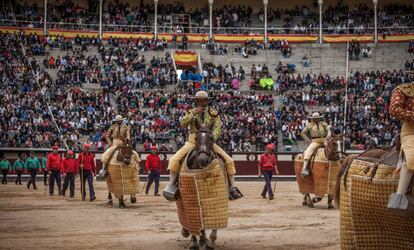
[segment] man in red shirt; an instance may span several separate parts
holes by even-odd
[[[86,198],[86,194],[85,190],[86,178],[88,181],[90,198],[90,202],[96,199],[94,190],[93,185],[93,178],[96,173],[95,172],[95,158],[93,153],[89,152],[90,146],[90,144],[86,143],[85,142],[83,152],[78,155],[78,165],[80,169],[81,180],[81,184],[82,200],[84,201]]]
[[[49,193],[52,197],[54,194],[54,182],[56,179],[56,183],[58,188],[58,194],[61,195],[61,160],[62,162],[61,156],[58,152],[58,147],[59,146],[55,145],[52,148],[53,152],[48,155],[46,163],[46,170],[49,174]]]
[[[261,155],[260,160],[258,165],[260,169],[263,174],[265,181],[265,185],[262,194],[261,194],[263,198],[266,198],[266,193],[269,193],[269,200],[273,200],[274,196],[273,192],[272,191],[271,183],[273,171],[275,169],[277,176],[279,173],[277,166],[277,160],[276,156],[273,152],[274,148],[273,144],[268,144],[266,147],[266,151],[265,153]]]
[[[62,191],[62,195],[65,196],[65,193],[69,185],[70,191],[70,198],[74,198],[75,182],[75,175],[77,171],[78,167],[78,163],[74,157],[74,153],[72,150],[68,150],[66,158],[62,160],[62,167],[61,171],[63,175],[64,179],[63,187]]]
[[[159,184],[160,174],[163,168],[161,164],[160,158],[158,154],[157,153],[157,149],[154,145],[151,148],[151,154],[147,155],[146,158],[146,170],[148,174],[148,180],[146,188],[146,194],[148,195],[149,190],[151,185],[155,180],[155,185],[154,196],[161,196],[158,194]]]

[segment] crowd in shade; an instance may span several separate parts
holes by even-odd
[[[372,33],[374,25],[374,6],[365,4],[357,4],[353,6],[348,5],[345,1],[339,1],[335,6],[329,5],[323,12],[323,28],[325,33],[334,34],[355,34]],[[301,7],[297,6],[292,9],[276,9],[270,8],[268,11],[269,33],[287,33],[302,34],[317,33],[319,29],[319,19],[318,4],[315,0],[312,7],[306,6]],[[402,29],[406,26],[414,26],[413,20],[414,10],[413,5],[408,5],[395,3],[378,6],[378,20],[379,32],[384,35],[399,33],[408,33],[410,29]],[[258,14],[260,20],[264,23],[264,14],[262,9]]]
[[[363,4],[349,5],[344,1],[340,1],[335,4],[324,3],[323,20],[323,27],[326,33],[333,34],[353,34],[372,33],[374,25],[374,4]],[[153,23],[154,4],[132,3],[116,0],[106,1],[103,7],[103,18],[104,30],[111,31],[151,31]],[[270,3],[268,10],[268,19],[269,33],[291,33],[302,34],[317,33],[319,28],[319,19],[318,2],[314,0],[312,4],[305,6],[293,6],[289,8],[277,8]],[[85,30],[98,30],[99,14],[99,0],[90,0],[86,5],[81,5],[70,0],[48,3],[48,20],[50,28],[71,29],[75,28]],[[172,4],[160,4],[158,6],[158,24],[161,31],[167,30],[179,33],[190,32],[188,27],[191,22],[192,29],[197,32],[208,32],[209,20],[209,12],[208,5],[204,3],[195,8],[187,8],[184,3]],[[231,5],[213,6],[213,24],[215,32],[222,33],[256,33],[249,28],[264,22],[264,16],[263,7],[255,11],[251,6]],[[413,5],[394,3],[378,5],[378,18],[379,32],[384,35],[410,32],[403,27],[414,26],[414,10]],[[23,20],[18,24],[22,26],[42,27],[43,17],[43,5],[22,1],[12,1],[12,6],[3,6],[0,12],[0,19],[7,20],[13,20],[13,13],[17,20]]]

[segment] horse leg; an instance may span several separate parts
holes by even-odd
[[[323,198],[324,197],[314,196],[316,197],[312,198],[312,202],[315,203],[316,203],[320,202]]]
[[[130,202],[132,203],[136,203],[137,199],[136,201],[136,195],[134,192],[132,195],[131,193]]]
[[[214,250],[216,246],[216,243],[215,242],[217,238],[217,229],[213,229],[211,232],[209,239],[206,243],[204,247],[204,250]]]
[[[123,195],[122,194],[119,198],[119,208],[125,208],[126,206],[123,199]]]
[[[108,205],[113,205],[112,195],[109,191],[108,194]]]
[[[307,194],[307,206],[310,208],[314,208],[314,205],[310,196],[310,194]]]
[[[199,245],[200,247],[204,247],[204,244],[205,246],[207,240],[206,235],[206,234],[205,230],[201,230],[201,233],[199,241]]]
[[[328,209],[334,209],[333,202],[333,195],[328,195]]]
[[[307,195],[309,194],[304,194],[302,204],[303,206],[307,206]]]
[[[199,244],[196,236],[195,235],[191,235],[191,239],[189,249],[192,250],[199,250]]]
[[[182,226],[181,232],[182,236],[186,238],[190,236],[190,234],[188,230],[183,227]]]

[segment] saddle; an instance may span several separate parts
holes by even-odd
[[[371,179],[373,179],[376,174],[379,165],[382,164],[388,165],[394,167],[396,167],[399,159],[399,153],[400,155],[398,143],[387,150],[389,151],[385,153],[382,157],[378,158],[369,157],[363,156],[365,153],[369,151],[370,150],[367,150],[360,154],[354,157],[349,161],[347,166],[346,166],[343,174],[344,176],[344,186],[346,191],[347,187],[346,183],[350,166],[351,166],[353,161],[356,159],[364,161],[373,163],[375,164],[372,173]]]
[[[307,169],[307,171],[311,171],[310,170],[313,166],[314,161],[319,149],[321,148],[325,148],[325,145],[319,145],[313,152],[311,156],[309,162],[308,160],[306,167],[305,165],[305,169]]]

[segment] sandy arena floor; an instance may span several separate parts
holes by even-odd
[[[130,204],[128,199],[126,209],[119,209],[116,200],[113,207],[106,204],[106,183],[94,182],[98,198],[94,202],[80,201],[80,191],[76,190],[75,199],[43,196],[44,186],[38,181],[39,190],[27,190],[26,185],[17,186],[10,180],[8,185],[0,185],[0,249],[132,249],[171,250],[187,248],[189,240],[181,236],[175,204],[167,201],[162,197],[146,196],[138,197],[138,204]],[[271,201],[262,199],[260,195],[263,183],[255,182],[238,182],[238,186],[245,196],[244,198],[230,203],[231,209],[228,229],[218,231],[217,249],[261,249],[339,249],[339,210],[327,210],[325,199],[313,209],[302,207],[301,203],[302,199],[295,182],[278,182],[275,200]],[[166,183],[161,182],[161,191]]]

